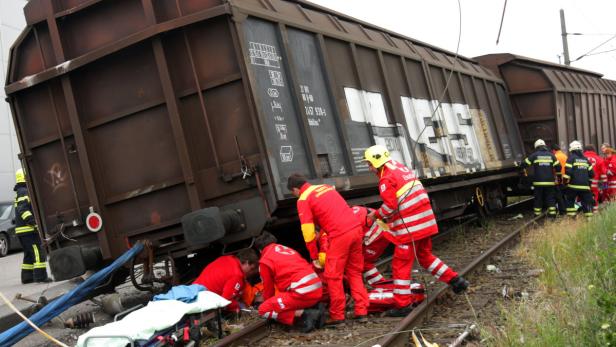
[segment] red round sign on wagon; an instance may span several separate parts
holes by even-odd
[[[101,230],[103,225],[103,224],[101,216],[98,213],[92,212],[86,217],[86,225],[89,230],[93,232],[97,232]]]

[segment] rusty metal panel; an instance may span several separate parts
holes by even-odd
[[[25,29],[28,31],[20,43],[20,49],[14,53],[13,61],[15,74],[14,75],[13,80],[18,80],[30,75],[40,72],[44,69],[44,62],[40,54],[40,52],[33,29]]]
[[[104,180],[100,184],[105,198],[109,200],[118,195],[130,193],[128,195],[140,194],[142,190],[149,190],[151,186],[171,180],[181,179],[182,175],[173,136],[169,131],[170,125],[165,108],[160,106],[132,114],[128,117],[124,117],[90,130],[90,140],[95,146],[95,156]],[[161,165],[161,158],[165,158],[165,164]],[[135,129],[141,129],[136,133]],[[146,156],[145,152],[151,154]]]
[[[75,75],[72,81],[77,102],[78,110],[83,117],[83,121],[89,127],[95,126],[132,113],[138,108],[144,109],[163,101],[163,94],[151,48],[147,45],[138,45],[90,65]]]
[[[446,92],[442,93],[445,91],[446,79],[444,72],[440,67],[430,66],[429,68],[432,85],[434,89],[433,90],[438,94],[433,96],[442,102],[451,102],[450,93]],[[449,85],[447,89],[449,91]]]
[[[604,137],[609,139],[614,117],[603,111],[605,98],[615,94],[610,88],[614,81],[599,79],[600,75],[592,72],[518,56],[499,54],[477,58],[482,62],[502,75],[507,85],[516,116],[520,124],[520,131],[525,137],[527,151],[532,148],[530,142],[533,136],[544,136],[544,140],[557,142],[563,146],[575,139],[598,146]],[[553,128],[558,127],[558,132],[550,131],[550,122]],[[563,127],[562,122],[570,123],[567,127]]]
[[[49,30],[47,26],[43,24],[39,24],[34,27],[35,35],[41,52],[43,56],[43,60],[45,68],[56,65],[57,61],[53,51],[53,47],[51,41]]]
[[[501,84],[491,83],[495,90],[497,98],[493,98],[494,101],[499,103],[500,105],[497,110],[497,115],[502,112],[501,117],[503,117],[507,130],[507,135],[504,139],[503,147],[504,159],[522,160],[522,156],[524,155],[524,149],[523,144],[521,141],[521,134],[517,125],[513,111],[507,99],[507,94],[505,88]],[[505,144],[509,144],[509,151],[507,148]],[[511,156],[506,155],[511,150]]]
[[[286,61],[286,57],[281,56],[281,46],[277,27],[272,23],[254,18],[248,18],[244,24],[244,33],[246,40],[245,50],[249,53],[252,72],[255,76],[256,87],[255,91],[260,110],[262,126],[266,135],[269,159],[276,164],[273,168],[277,180],[276,184],[280,192],[286,191],[286,180],[292,173],[299,172],[314,175],[310,166],[311,159],[306,148],[298,114],[289,83]]]
[[[388,54],[383,54],[384,65],[385,73],[391,89],[390,92],[392,98],[393,114],[395,121],[399,123],[404,123],[402,105],[400,101],[400,96],[410,96],[410,92],[408,90],[408,85],[406,82],[404,71],[400,57]]]
[[[124,1],[101,2],[94,5],[71,16],[64,17],[63,20],[58,22],[58,25],[66,57],[71,58],[79,56],[125,37],[146,27],[147,24],[144,12],[141,6],[141,0],[122,0]],[[113,30],[109,30],[110,25],[113,25]]]
[[[181,14],[184,15],[190,14],[207,9],[223,4],[223,0],[174,0],[176,1],[170,0],[161,0],[164,1],[171,2],[175,2],[177,7],[178,7]]]
[[[566,138],[577,138],[576,129],[576,122],[575,109],[574,94],[570,93],[559,93],[559,98],[563,99],[562,104],[563,104],[563,108],[561,113],[559,113],[558,123],[559,127],[564,127],[567,129],[564,131],[559,131],[559,135],[562,134],[566,134]],[[564,145],[564,141],[558,141],[562,149]]]
[[[476,90],[477,99],[481,109],[486,111],[494,123],[496,129],[496,133],[498,137],[498,142],[500,149],[500,153],[502,153],[502,160],[513,159],[513,154],[510,143],[508,139],[507,132],[505,125],[501,118],[496,116],[492,105],[490,104],[485,85],[482,80],[473,79],[474,90]]]
[[[549,82],[540,72],[534,69],[531,69],[516,65],[508,65],[501,68],[501,73],[505,81],[507,81],[507,86],[510,93],[526,92],[531,91],[537,91],[551,89]]]
[[[324,77],[324,68],[320,56],[316,38],[313,34],[297,30],[290,29],[288,33],[289,37],[289,47],[296,72],[301,96],[301,101],[305,111],[313,140],[314,140],[321,173],[324,177],[348,175],[350,169],[347,164],[341,140],[340,131],[336,120],[337,114],[332,106],[329,96],[330,92]]]
[[[410,94],[414,97],[420,99],[430,99],[429,89],[423,70],[421,62],[405,59],[405,62],[408,75],[407,78],[410,82]]]

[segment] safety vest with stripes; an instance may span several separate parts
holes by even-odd
[[[380,171],[379,190],[383,203],[376,213],[376,219],[387,219],[389,229],[385,235],[390,241],[396,244],[403,244],[439,233],[435,216],[432,209],[428,195],[422,184],[412,171],[401,163],[391,160],[384,165]]]
[[[540,147],[521,163],[521,167],[524,168],[532,166],[534,170],[533,177],[533,186],[537,187],[546,186],[555,186],[555,174],[561,174],[561,165],[553,153],[552,153],[545,147]]]
[[[588,159],[579,151],[572,151],[567,160],[565,167],[565,173],[564,178],[569,179],[568,188],[576,190],[590,190],[590,179],[594,176],[593,165],[589,163]]]
[[[25,183],[15,185],[16,196],[14,201],[15,211],[15,234],[23,234],[32,232],[36,231],[36,225],[34,217],[32,210],[31,204],[27,189]]]

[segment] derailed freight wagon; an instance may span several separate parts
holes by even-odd
[[[460,215],[474,197],[482,205],[497,209],[502,203],[507,185],[517,180],[513,162],[521,160],[522,146],[501,79],[474,61],[302,1],[262,0],[130,0],[116,1],[76,0],[32,0],[24,8],[28,26],[12,48],[6,90],[13,113],[37,216],[51,251],[51,269],[56,279],[71,278],[116,257],[138,240],[150,239],[156,256],[168,256],[182,267],[188,254],[220,253],[222,246],[258,235],[266,225],[274,230],[295,220],[294,201],[286,187],[286,179],[292,172],[303,172],[315,180],[333,184],[353,203],[374,203],[379,200],[375,178],[361,159],[364,149],[376,143],[386,145],[395,158],[416,169],[428,188],[439,219]],[[90,210],[102,215],[103,229],[93,233],[83,223]]]
[[[603,142],[614,144],[616,140],[616,81],[601,78],[601,74],[568,66],[561,65],[512,54],[491,54],[475,58],[483,65],[491,69],[501,77],[507,86],[514,114],[519,126],[527,153],[532,152],[532,144],[539,137],[550,143],[556,143],[565,149],[571,141],[578,140],[585,144],[592,144],[598,149]]]

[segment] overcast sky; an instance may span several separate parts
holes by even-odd
[[[496,43],[503,7],[505,0],[460,0],[462,17],[462,31],[459,54],[470,57],[493,53],[508,52],[557,63],[563,51],[559,10],[564,8],[566,20],[567,32],[585,34],[568,37],[570,57],[572,61],[608,40],[611,40],[595,50],[594,54],[609,50],[615,50],[607,53],[587,56],[571,64],[572,66],[602,73],[605,78],[616,80],[616,0],[508,0],[499,44]],[[309,0],[318,4],[399,33],[455,52],[458,39],[459,21],[458,0]]]

